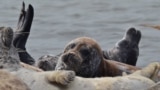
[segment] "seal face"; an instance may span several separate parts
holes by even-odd
[[[86,37],[82,37],[75,39],[70,42],[69,43],[65,48],[63,53],[60,57],[57,64],[55,69],[58,70],[72,70],[76,72],[76,75],[87,77],[91,77],[94,76],[99,66],[101,61],[103,58],[102,54],[101,49],[99,46],[96,42],[96,41],[90,38]]]
[[[141,37],[141,33],[140,31],[135,29],[136,28],[129,28],[131,29],[127,30],[123,38],[119,41],[118,41],[114,47],[115,48],[113,48],[107,52],[104,52],[104,57],[107,59],[109,59],[117,61],[131,65],[134,65],[135,67],[139,54],[139,49],[138,45],[140,41]]]

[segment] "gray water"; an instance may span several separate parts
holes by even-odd
[[[34,20],[32,25],[31,32],[29,39],[27,43],[27,48],[30,54],[36,59],[43,55],[50,54],[56,55],[61,52],[67,43],[71,40],[77,37],[84,36],[92,37],[99,43],[103,50],[107,50],[113,47],[116,42],[122,38],[125,31],[131,27],[135,27],[137,29],[141,30],[142,34],[142,38],[139,45],[140,49],[140,57],[139,55],[137,66],[143,67],[149,63],[155,61],[160,61],[160,31],[151,28],[139,26],[139,24],[151,24],[156,25],[160,24],[160,0],[42,0],[25,0],[26,7],[29,3],[33,5],[35,12]],[[22,0],[0,0],[0,26],[9,26],[15,29],[18,19],[20,11]]]

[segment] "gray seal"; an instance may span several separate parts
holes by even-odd
[[[139,55],[139,43],[141,39],[141,33],[140,31],[135,29],[136,28],[132,28],[128,29],[125,33],[125,34],[121,40],[117,42],[113,48],[108,51],[104,51],[103,54],[106,59],[114,60],[120,62],[135,66]]]

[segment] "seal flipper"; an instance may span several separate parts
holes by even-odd
[[[25,63],[32,65],[36,62],[35,61],[26,50],[26,47],[25,47],[30,31],[30,30],[32,23],[34,14],[34,10],[32,6],[33,5],[29,5],[27,11],[25,11],[25,5],[23,1],[22,7],[21,14],[20,14],[18,23],[17,27],[13,40],[13,44],[17,49],[19,56],[20,60]]]
[[[124,35],[122,39],[121,40],[117,42],[115,46],[107,52],[106,52],[103,54],[104,58],[113,60],[127,64],[135,66],[139,55],[139,44],[141,37],[141,33],[140,31],[135,29],[136,28],[131,28],[127,30]]]

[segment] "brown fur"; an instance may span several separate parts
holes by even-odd
[[[115,61],[109,60],[103,60],[103,61],[100,66],[99,69],[99,74],[100,72],[102,76],[113,76],[122,75],[123,72],[130,73],[132,73],[136,71],[136,70],[140,70],[140,68],[129,65]]]

